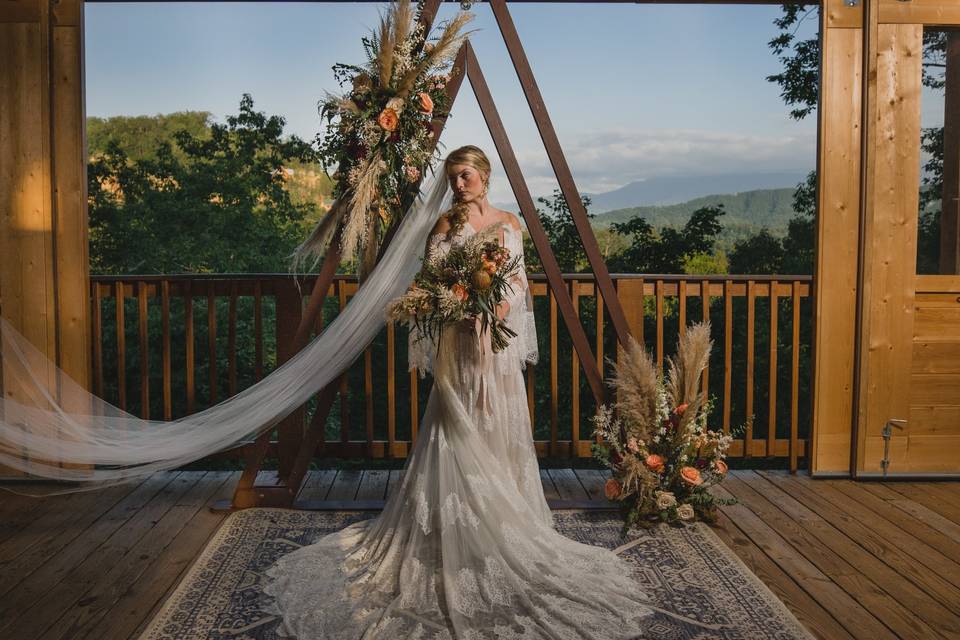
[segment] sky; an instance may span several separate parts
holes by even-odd
[[[510,11],[580,192],[605,192],[634,181],[673,175],[713,175],[726,173],[806,171],[815,166],[816,117],[792,121],[775,84],[764,79],[781,68],[766,43],[777,33],[772,21],[780,14],[779,6],[552,3],[510,3]],[[217,120],[237,112],[242,93],[251,93],[256,109],[285,117],[288,132],[312,140],[321,127],[316,105],[326,91],[340,91],[330,67],[337,62],[361,64],[365,59],[360,40],[377,24],[386,4],[330,2],[208,3],[90,3],[85,3],[86,105],[88,116],[156,114],[184,110],[210,110]],[[474,3],[471,42],[533,195],[551,194],[557,183],[489,5]],[[513,199],[469,83],[465,80],[441,140],[447,150],[473,143],[486,150],[494,165],[491,202]],[[817,30],[813,13],[797,34],[806,38]],[[444,2],[437,20],[452,17],[459,5]]]

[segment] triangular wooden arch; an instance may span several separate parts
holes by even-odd
[[[446,89],[451,110],[465,76],[469,79],[545,272],[549,285],[568,330],[589,385],[598,403],[603,401],[605,392],[602,376],[576,311],[501,120],[470,42],[466,40],[458,53]],[[569,207],[618,340],[623,343],[630,333],[626,318],[553,126],[506,4],[506,0],[489,0],[563,194]],[[256,479],[268,451],[270,431],[262,434],[245,454],[245,468],[231,501],[218,502],[215,508],[291,507],[300,489],[311,459],[322,440],[324,426],[340,385],[339,378],[320,391],[317,408],[306,431],[280,428],[279,437],[295,440],[297,455],[292,459],[281,458],[277,484],[256,485]],[[338,230],[327,252],[295,336],[293,353],[299,351],[307,342],[340,261]],[[428,34],[442,0],[427,0],[420,17]],[[434,145],[439,140],[445,121],[444,117],[435,122]]]

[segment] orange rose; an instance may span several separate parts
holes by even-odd
[[[391,108],[385,108],[380,114],[378,118],[378,123],[385,131],[393,132],[397,127],[399,118],[397,112]]]
[[[458,283],[452,286],[451,290],[455,297],[462,302],[468,298],[468,293],[465,287]]]
[[[429,94],[425,92],[420,92],[419,95],[420,111],[425,114],[431,114],[434,108],[434,104]]]
[[[646,457],[644,462],[648,469],[656,473],[662,473],[664,469],[664,461],[662,457],[656,454],[651,454]]]
[[[687,483],[694,486],[702,484],[703,480],[699,471],[693,467],[686,466],[681,468],[680,473],[681,478]]]
[[[715,469],[717,473],[723,475],[727,473],[728,469],[728,465],[722,460],[717,460],[715,463]]]
[[[688,403],[684,403],[674,408],[674,413],[678,415],[683,415],[683,414],[688,407]]]
[[[604,485],[604,494],[608,500],[614,500],[618,498],[622,490],[621,484],[615,478],[609,478]]]
[[[496,273],[497,267],[496,262],[488,260],[483,260],[483,268],[486,272],[492,276]]]

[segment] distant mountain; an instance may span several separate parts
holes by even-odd
[[[662,206],[644,206],[619,209],[598,214],[592,221],[594,226],[598,228],[608,227],[613,223],[623,222],[639,216],[644,218],[655,227],[670,225],[680,226],[687,222],[692,212],[702,207],[723,204],[726,214],[720,220],[724,228],[745,227],[767,227],[774,233],[784,233],[788,222],[794,215],[792,204],[794,189],[789,188],[755,190],[734,194],[710,195],[693,199],[682,203]]]
[[[700,176],[686,176],[655,178],[631,183],[612,191],[594,194],[588,194],[592,200],[590,212],[599,213],[624,208],[654,205],[666,205],[682,203],[711,194],[736,194],[741,192],[768,189],[793,188],[805,179],[806,172],[777,172],[761,174],[754,173]]]

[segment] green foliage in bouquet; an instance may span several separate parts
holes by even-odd
[[[409,0],[400,0],[393,4],[371,36],[361,39],[368,60],[365,65],[337,64],[332,68],[340,87],[350,87],[343,95],[327,94],[319,109],[326,131],[317,137],[319,155],[325,166],[337,168],[333,173],[335,202],[326,218],[298,251],[298,259],[308,253],[318,254],[341,224],[340,246],[343,259],[359,258],[361,277],[375,265],[380,244],[418,195],[421,176],[433,163],[436,149],[433,119],[447,117],[450,104],[445,88],[451,76],[444,72],[451,64],[468,33],[461,31],[474,15],[462,11],[444,24],[438,37],[429,38],[420,19],[422,4],[414,11]]]
[[[509,250],[499,244],[489,230],[452,244],[448,252],[429,256],[425,261],[412,286],[404,295],[392,301],[387,310],[388,319],[394,321],[406,321],[415,327],[421,339],[429,339],[439,344],[439,336],[447,325],[476,317],[480,322],[480,333],[489,330],[493,352],[502,351],[517,334],[497,317],[496,308],[513,289],[512,279],[517,276],[521,255],[511,256]]]
[[[668,358],[668,377],[666,381],[645,348],[630,336],[626,347],[619,346],[612,382],[619,398],[614,407],[603,405],[593,420],[601,442],[592,444],[593,456],[613,471],[604,488],[606,497],[619,503],[624,520],[624,535],[633,525],[648,527],[657,522],[680,524],[698,519],[715,522],[717,506],[731,501],[715,497],[707,489],[723,480],[727,471],[725,457],[733,436],[707,429],[707,419],[712,405],[700,389],[701,374],[708,362],[712,344],[709,322],[690,326],[679,341],[677,356]]]

